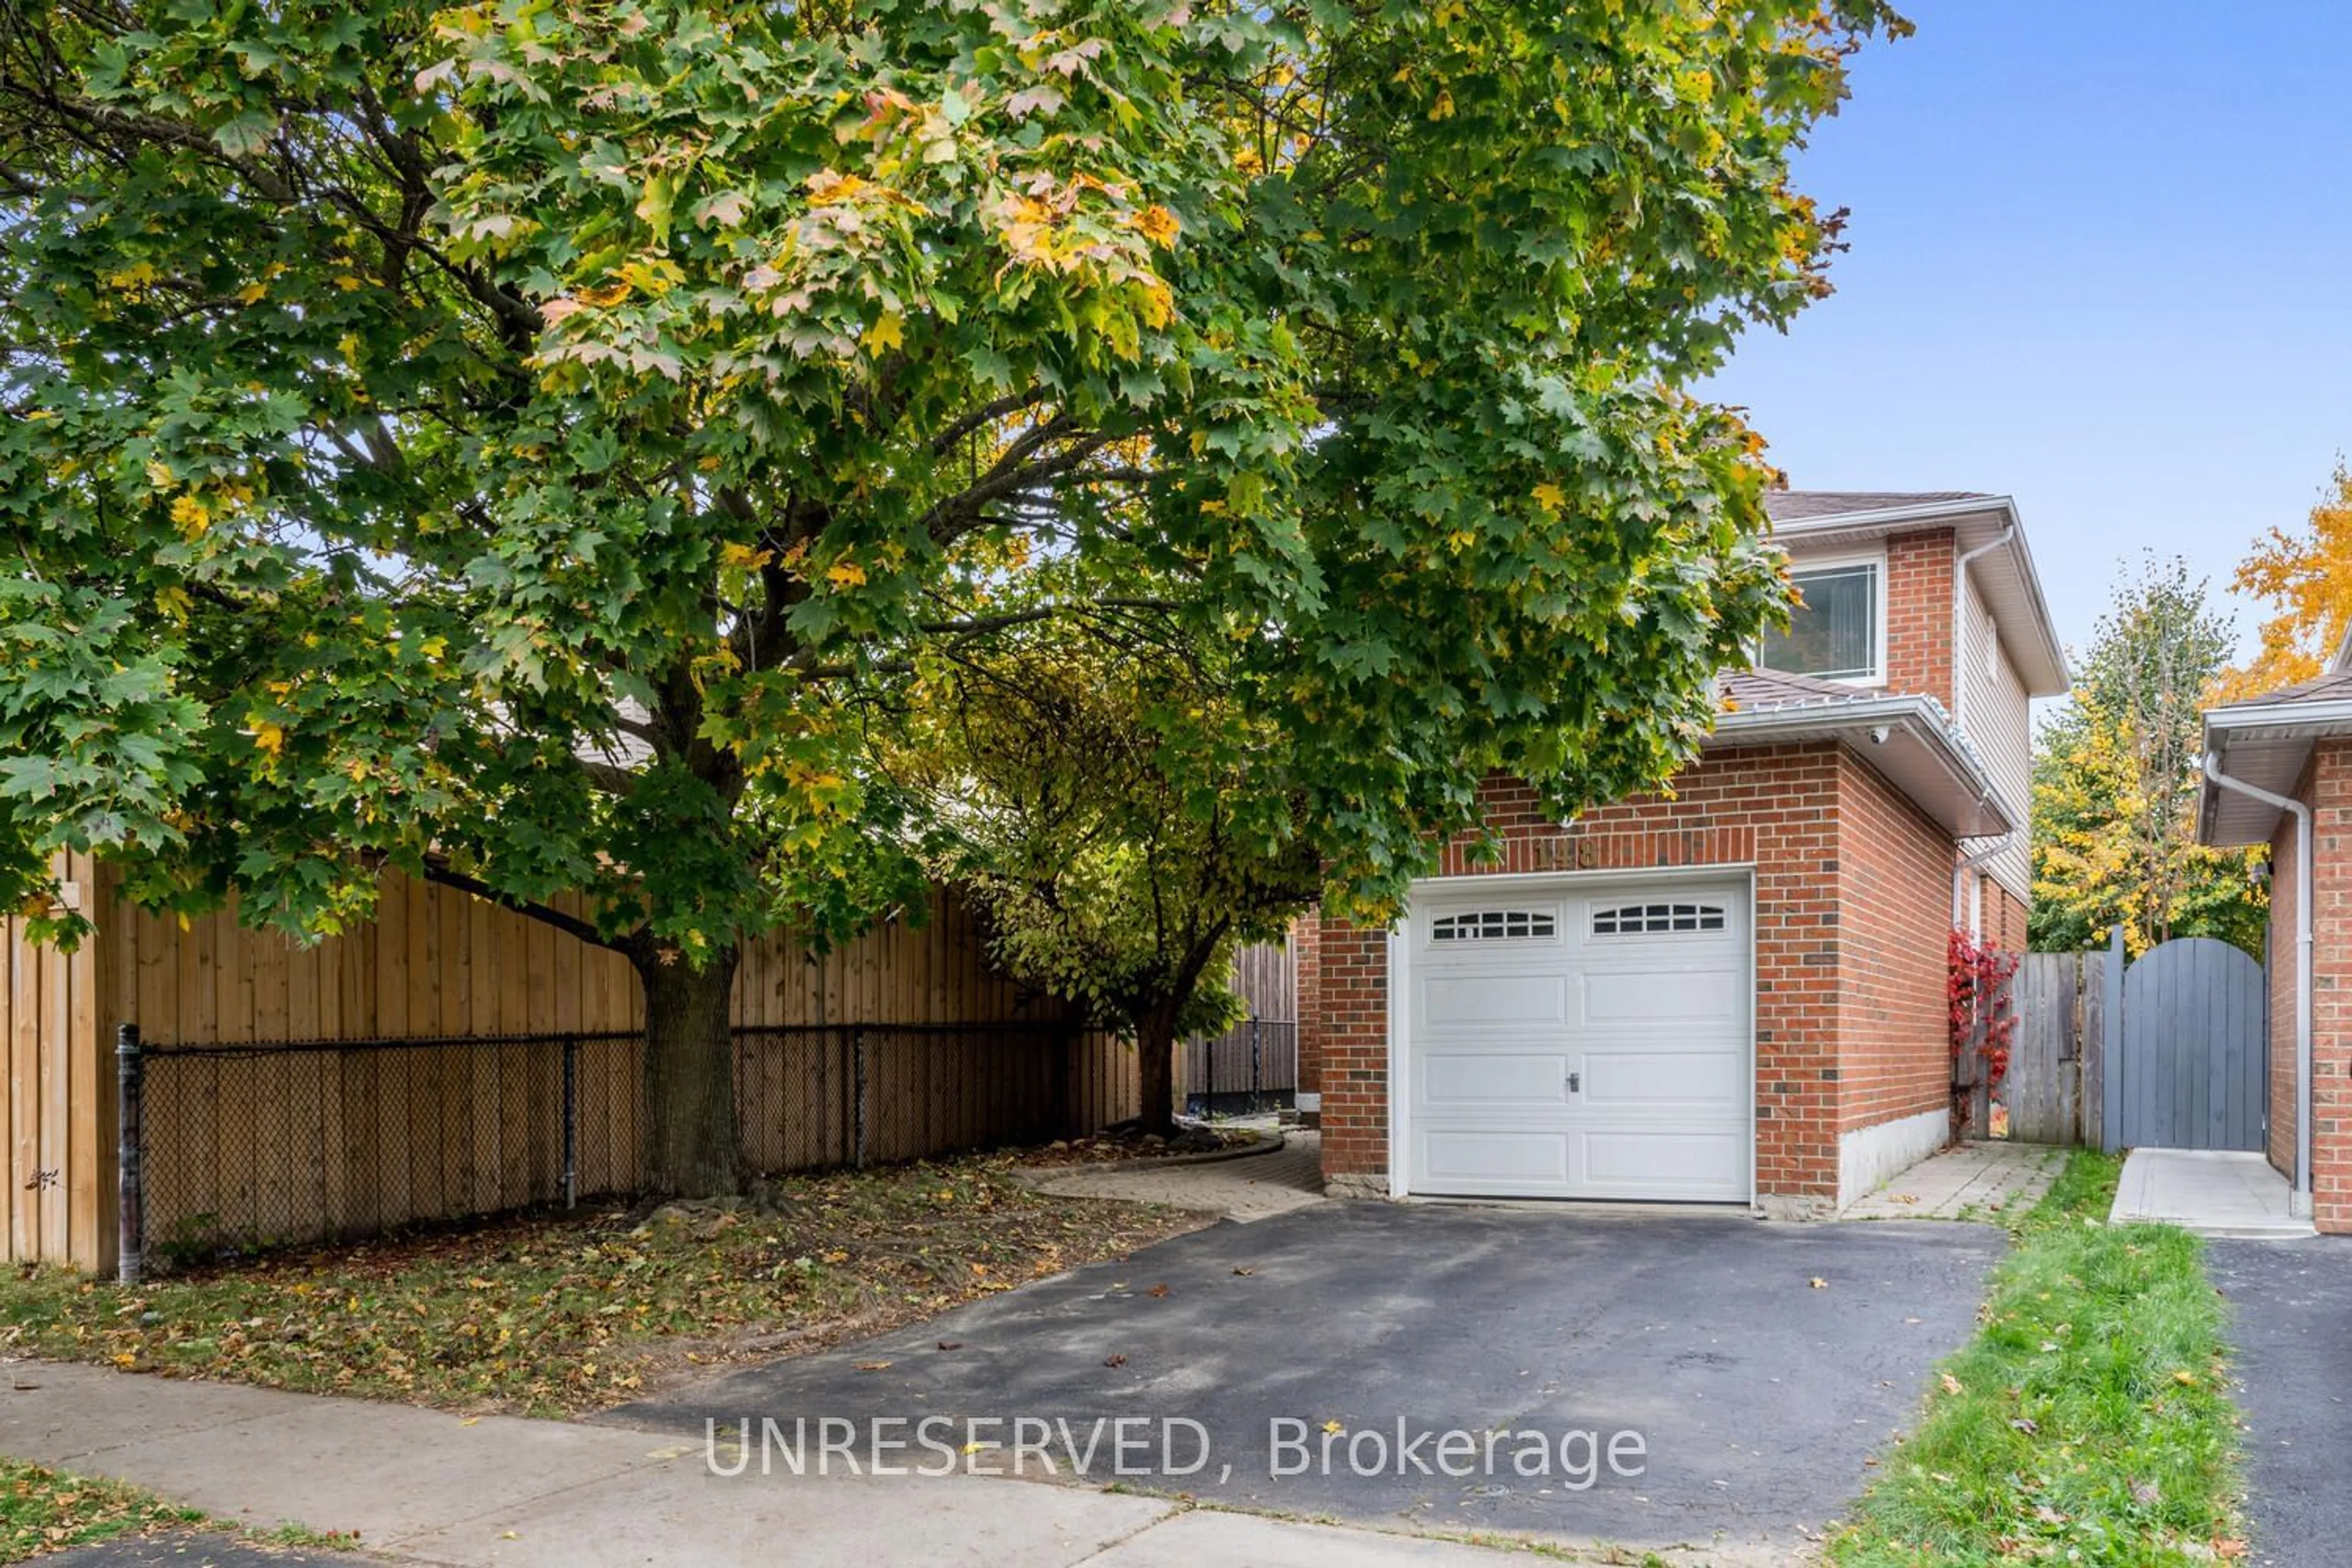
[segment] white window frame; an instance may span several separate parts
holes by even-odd
[[[1884,550],[1790,558],[1789,568],[1792,581],[1805,574],[1864,567],[1874,569],[1874,586],[1872,671],[1862,676],[1813,676],[1810,677],[1863,688],[1878,689],[1888,684],[1888,624],[1889,593],[1887,555]],[[1764,662],[1764,639],[1758,638],[1754,659],[1759,669],[1772,668]],[[1790,674],[1807,674],[1801,671],[1781,671]]]

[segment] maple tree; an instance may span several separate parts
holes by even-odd
[[[2211,694],[2215,701],[2242,700],[2319,676],[2352,630],[2352,468],[2339,461],[2328,486],[2299,531],[2273,528],[2260,540],[2234,574],[2233,584],[2239,591],[2268,601],[2273,612],[2262,624],[2259,647],[2247,665],[2224,671]]]
[[[871,766],[866,714],[913,702],[1008,612],[1081,640],[1146,576],[1171,626],[1231,647],[1239,710],[1291,735],[1300,826],[1339,903],[1391,903],[1496,766],[1532,779],[1559,813],[1667,777],[1708,723],[1710,680],[1779,610],[1785,590],[1762,535],[1760,443],[1734,413],[1683,395],[1748,323],[1781,324],[1822,291],[1838,225],[1790,183],[1790,154],[1843,94],[1850,51],[1900,23],[1878,1],[1254,5],[992,0],[756,6],[693,0],[433,5],[421,0],[11,0],[0,57],[0,508],[16,566],[0,586],[0,900],[71,941],[46,900],[56,850],[95,849],[142,905],[189,910],[235,896],[241,917],[313,937],[365,919],[383,867],[457,882],[627,953],[646,989],[651,1184],[702,1192],[734,1182],[726,997],[740,942],[782,922],[821,941],[908,900],[921,875],[908,798]],[[1067,595],[1002,610],[1005,584],[1048,558],[1071,565]],[[586,892],[587,920],[547,907],[561,889]]]

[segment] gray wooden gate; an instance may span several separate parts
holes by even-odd
[[[2104,1142],[2108,1149],[2140,1147],[2254,1151],[2263,1148],[2266,1113],[2267,987],[2263,965],[2239,948],[2213,938],[2183,938],[2162,943],[2131,963],[2122,975],[2120,1030],[2109,1034],[2118,1046],[2107,1066]]]

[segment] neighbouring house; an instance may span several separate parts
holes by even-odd
[[[2271,875],[2267,1151],[2270,1160],[2294,1184],[2295,1207],[2325,1233],[2352,1234],[2352,632],[2319,678],[2211,710],[2205,715],[2206,780],[2197,825],[2200,842],[2223,847],[2268,846]]]
[[[218,912],[182,925],[122,903],[114,868],[78,855],[58,865],[63,900],[89,912],[97,929],[73,953],[26,944],[16,917],[0,935],[7,968],[0,992],[0,1133],[6,1141],[6,1188],[0,1191],[0,1258],[114,1268],[121,1219],[116,1030],[132,1024],[143,1036],[142,1237],[150,1254],[340,1237],[636,1188],[640,1168],[642,989],[625,958],[466,891],[387,873],[372,921],[308,948]],[[747,946],[733,985],[739,1143],[746,1164],[763,1172],[895,1160],[1090,1131],[1136,1112],[1140,1094],[1133,1049],[992,969],[975,917],[950,892],[937,891],[925,921],[896,920],[822,954],[781,932]]]
[[[1770,1215],[1835,1213],[1949,1141],[1953,1101],[1947,996],[1949,932],[1957,924],[2012,951],[2025,945],[2031,699],[2063,692],[2069,678],[2012,500],[1988,493],[1782,493],[1768,501],[1805,605],[1758,649],[1757,668],[1722,676],[1716,731],[1669,792],[1615,802],[1565,824],[1544,819],[1529,787],[1498,776],[1484,788],[1486,817],[1505,850],[1499,865],[1475,866],[1455,843],[1391,930],[1306,921],[1299,935],[1300,1103],[1319,1110],[1327,1182],[1339,1194],[1649,1200],[1744,1204]]]

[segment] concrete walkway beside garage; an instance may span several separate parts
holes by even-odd
[[[1963,1142],[1933,1156],[1895,1177],[1879,1190],[1850,1205],[1840,1217],[1852,1220],[1894,1219],[1991,1220],[2031,1208],[2045,1194],[2065,1166],[2068,1150],[2052,1146],[1987,1141]]]
[[[2120,1180],[2109,1223],[2153,1222],[2169,1224],[2210,1238],[2291,1240],[2315,1236],[2311,1221],[2290,1215],[2290,1184],[2260,1152],[2152,1149],[2131,1151]]]
[[[1281,1132],[1279,1146],[1234,1157],[1139,1159],[1108,1167],[1074,1166],[1039,1173],[1028,1179],[1037,1190],[1056,1195],[1149,1203],[1219,1215],[1245,1224],[1325,1203],[1320,1165],[1319,1134],[1310,1130]]]

